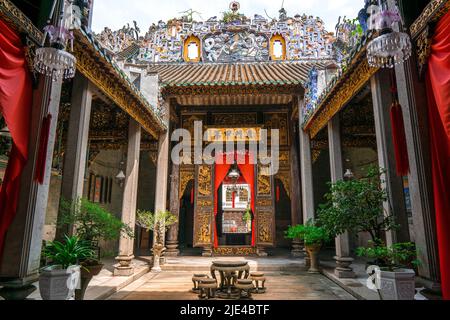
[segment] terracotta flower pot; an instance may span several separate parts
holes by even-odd
[[[310,258],[310,268],[307,273],[311,273],[315,274],[320,272],[319,267],[318,257],[318,253],[320,252],[322,245],[320,244],[317,244],[313,245],[305,245],[306,250]]]

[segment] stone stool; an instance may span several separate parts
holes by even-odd
[[[248,299],[251,299],[251,291],[255,288],[252,280],[250,279],[237,279],[235,286],[239,291],[239,297],[243,298],[243,294],[241,293],[245,292]]]
[[[257,294],[262,294],[266,292],[265,284],[266,280],[264,273],[258,272],[254,272],[256,273],[251,273],[250,278],[253,282],[254,280],[255,288],[254,292]]]
[[[192,290],[195,293],[199,293],[199,282],[204,279],[209,277],[205,274],[194,274],[193,279],[192,277],[192,281],[194,285],[194,286]]]
[[[208,299],[215,298],[217,288],[218,284],[216,279],[208,278],[204,278],[199,281],[198,287],[199,289],[199,299]]]

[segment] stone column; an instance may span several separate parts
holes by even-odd
[[[344,179],[344,171],[342,154],[341,131],[339,113],[329,122],[328,127],[330,161],[331,176],[332,182],[335,183]],[[350,249],[350,241],[348,231],[344,234],[340,235],[336,238],[336,254],[335,258],[337,266],[335,270],[335,275],[340,278],[353,278],[357,277],[350,266],[354,260],[351,256]]]
[[[170,143],[169,130],[160,136],[157,163],[156,185],[155,204],[155,213],[159,212],[163,212],[167,210],[167,200],[169,165],[169,145]],[[161,270],[159,263],[159,258],[162,253],[161,251],[165,243],[165,226],[161,226],[160,232],[157,232],[156,227],[154,233],[153,245],[154,257],[154,265],[151,272],[160,272]],[[158,233],[161,238],[158,237]],[[160,248],[157,246],[163,246]]]
[[[386,233],[387,246],[399,242],[405,242],[410,241],[409,234],[409,225],[405,205],[403,178],[396,175],[396,162],[392,134],[392,130],[390,116],[390,107],[392,102],[391,91],[391,78],[390,74],[391,70],[384,69],[377,72],[371,79],[371,88],[373,100],[377,146],[379,162],[379,166],[387,170],[383,178],[388,194],[388,200],[384,205],[386,215],[394,215],[396,222],[402,227],[397,231],[390,231]]]
[[[309,134],[301,129],[302,120],[300,126],[300,166],[301,188],[302,196],[301,198],[302,202],[303,222],[306,223],[310,220],[315,218],[315,214],[313,180],[313,175],[311,147],[311,140]]]
[[[137,203],[139,168],[141,137],[141,126],[134,119],[130,119],[129,127],[128,140],[127,166],[126,171],[126,178],[124,188],[122,212],[122,222],[126,224],[134,231],[135,226]],[[134,272],[134,268],[132,261],[134,258],[134,238],[122,237],[121,236],[119,246],[119,254],[116,259],[119,263],[115,265],[114,274],[116,276],[131,276]]]
[[[423,281],[426,287],[433,290],[439,290],[440,272],[435,225],[435,217],[432,181],[431,176],[428,128],[427,99],[425,84],[419,81],[415,59],[413,58],[396,67],[396,74],[399,99],[403,112],[408,149],[410,168],[409,183],[414,231],[414,240],[417,247],[419,260],[423,263],[418,267],[420,276],[427,281]]]
[[[65,153],[61,192],[61,199],[69,201],[75,201],[83,196],[83,192],[85,176],[89,134],[89,129],[91,116],[92,96],[91,86],[88,80],[81,74],[77,74],[73,82],[71,106],[69,125],[67,137],[67,144]],[[65,235],[71,235],[72,231],[69,226],[64,227],[57,227],[56,239],[62,241]],[[62,218],[58,213],[58,222]]]
[[[170,212],[179,218],[180,208],[179,188],[180,178],[180,166],[172,163],[172,173],[170,177],[171,181],[170,188]],[[165,253],[166,256],[178,256],[180,252],[178,248],[179,243],[178,239],[179,233],[179,222],[178,222],[172,226],[171,226],[167,234],[167,250]]]
[[[300,165],[301,191],[302,195],[301,197],[302,209],[303,223],[305,224],[309,221],[315,219],[314,188],[313,181],[313,168],[311,146],[311,141],[309,133],[302,130],[303,119],[302,116],[302,104],[300,104],[299,112],[300,118],[299,134],[300,136]],[[303,248],[302,249],[305,259],[306,265],[310,265],[310,259],[302,243]]]
[[[0,286],[4,287],[0,293],[3,297],[15,299],[24,299],[36,289],[32,284],[38,279],[39,272],[43,229],[45,222],[52,162],[55,142],[61,92],[62,81],[53,82],[50,78],[40,76],[38,87],[34,92],[31,119],[31,125],[29,147],[29,158],[20,181],[21,187],[18,207],[13,223],[9,228],[6,237],[3,257],[0,261]],[[34,179],[39,150],[40,133],[43,120],[49,114],[53,115],[49,133],[44,182],[41,186]]]
[[[290,138],[291,142],[290,155],[290,186],[291,192],[290,196],[291,204],[291,225],[294,226],[300,224],[302,219],[301,217],[302,213],[301,199],[300,180],[299,160],[298,143],[298,138],[295,126],[291,125],[290,128]],[[299,258],[304,257],[300,240],[292,240],[292,246],[291,255],[295,258]]]

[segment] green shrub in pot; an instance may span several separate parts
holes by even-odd
[[[93,257],[94,253],[89,242],[82,240],[75,236],[71,237],[66,236],[64,242],[54,241],[46,244],[43,253],[48,265],[42,269],[39,282],[39,287],[42,299],[47,300],[65,300],[69,298],[75,288],[69,287],[69,282],[74,272],[80,271],[80,263]]]

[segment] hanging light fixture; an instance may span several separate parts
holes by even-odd
[[[236,161],[235,161],[230,170],[228,174],[228,177],[232,182],[234,186],[235,189],[236,187],[237,182],[241,176],[241,174],[238,168]]]
[[[72,30],[81,27],[81,12],[79,8],[73,4],[73,0],[54,0],[47,26],[44,29],[44,34],[42,47],[37,49],[34,64],[35,71],[46,76],[52,77],[53,81],[69,79],[75,77],[76,67],[76,58],[70,53],[65,51],[69,41],[71,44],[71,48],[73,51],[73,34]],[[48,36],[49,45],[47,48],[45,44]],[[66,2],[69,4],[67,7]]]
[[[386,3],[379,1],[379,6],[373,5],[368,8],[368,12],[370,15],[368,23],[369,29],[378,31],[379,35],[368,44],[367,49],[367,53],[369,65],[373,67],[386,68],[392,68],[397,64],[402,63],[411,57],[412,49],[411,40],[408,34],[401,32],[397,32],[393,30],[393,24],[402,21],[398,7],[396,6],[392,9],[388,8]]]

